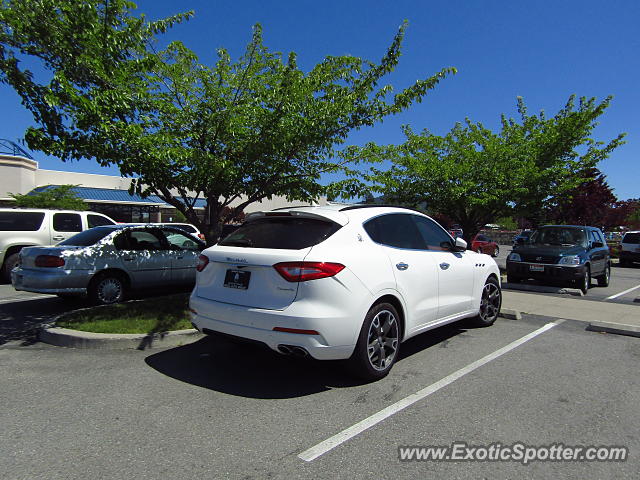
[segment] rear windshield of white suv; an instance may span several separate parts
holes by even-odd
[[[624,237],[622,241],[622,243],[640,244],[640,233],[627,233]]]
[[[298,250],[315,245],[327,239],[341,227],[333,222],[310,218],[273,217],[259,219],[244,224],[221,241],[218,245],[225,246],[235,246],[253,248],[286,249]]]
[[[45,214],[44,212],[0,212],[0,231],[38,231],[42,224]]]

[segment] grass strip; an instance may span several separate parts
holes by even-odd
[[[81,331],[99,333],[154,333],[192,328],[188,306],[189,293],[183,293],[122,303],[79,310],[65,315],[56,322],[57,326]]]

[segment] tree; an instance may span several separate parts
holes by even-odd
[[[82,211],[87,209],[87,204],[72,191],[76,185],[62,185],[52,188],[43,189],[37,192],[23,195],[10,193],[10,196],[14,198],[16,206],[26,208],[39,208],[69,210],[77,210]]]
[[[435,135],[426,129],[417,134],[408,126],[403,127],[406,140],[402,145],[379,146],[374,144],[350,148],[344,154],[350,158],[367,161],[374,164],[363,176],[350,178],[337,185],[346,195],[368,191],[381,192],[409,205],[416,205],[424,202],[431,213],[445,215],[463,228],[465,239],[469,242],[486,223],[494,223],[497,218],[509,216],[523,216],[534,219],[547,205],[557,203],[557,199],[584,181],[584,174],[622,143],[623,133],[606,144],[592,140],[590,136],[598,118],[610,104],[610,96],[598,104],[594,99],[581,98],[576,106],[572,95],[565,106],[553,118],[546,118],[543,112],[537,115],[528,115],[523,99],[518,98],[519,121],[501,115],[501,131],[495,133],[480,123],[474,123],[469,120],[457,124],[444,136]],[[392,162],[391,168],[384,170],[374,166],[388,159]]]
[[[550,206],[548,215],[551,220],[558,223],[609,227],[608,223],[611,210],[615,208],[618,200],[606,181],[605,176],[597,168],[590,168],[580,174],[580,177],[590,179],[580,184],[557,200],[557,204]]]
[[[398,65],[406,24],[402,25],[382,59],[377,64],[352,56],[329,56],[306,73],[297,67],[296,54],[271,53],[263,44],[261,25],[256,25],[244,55],[233,63],[226,49],[219,49],[216,64],[208,66],[181,42],[173,42],[165,49],[157,52],[153,42],[156,34],[189,17],[189,13],[151,24],[132,14],[132,4],[124,0],[77,2],[73,0],[11,0],[3,3],[0,16],[2,31],[0,58],[1,79],[15,88],[38,124],[25,134],[28,146],[65,160],[95,158],[103,165],[117,165],[123,175],[137,177],[131,189],[144,195],[155,194],[178,209],[204,232],[209,243],[216,240],[223,224],[237,217],[248,205],[280,194],[290,200],[315,201],[326,191],[317,181],[322,173],[350,172],[349,160],[336,159],[337,147],[343,144],[351,131],[372,125],[417,103],[443,78],[456,70],[449,67],[394,94],[391,85],[378,85]],[[17,58],[24,54],[37,58],[52,75],[52,80],[38,83],[30,72],[21,69]],[[201,221],[193,208],[198,197],[206,199],[206,220]]]

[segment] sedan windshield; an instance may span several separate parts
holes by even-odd
[[[81,232],[59,243],[60,246],[80,246],[84,247],[93,245],[95,244],[109,234],[115,230],[111,228],[96,227],[91,229]]]
[[[587,242],[585,232],[581,229],[576,228],[554,227],[545,227],[535,231],[531,237],[531,244],[562,246],[573,246],[577,245],[582,246],[586,246]]]

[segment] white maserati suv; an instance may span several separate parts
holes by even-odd
[[[209,334],[224,334],[263,343],[281,354],[311,357],[322,360],[347,359],[354,372],[367,379],[381,378],[387,374],[398,357],[401,343],[411,337],[451,322],[471,317],[478,326],[489,326],[497,319],[502,299],[498,266],[490,256],[466,250],[466,241],[455,239],[430,217],[410,209],[367,205],[296,207],[249,214],[244,224],[218,244],[203,251],[199,258],[196,285],[189,299],[193,325],[200,331]]]

